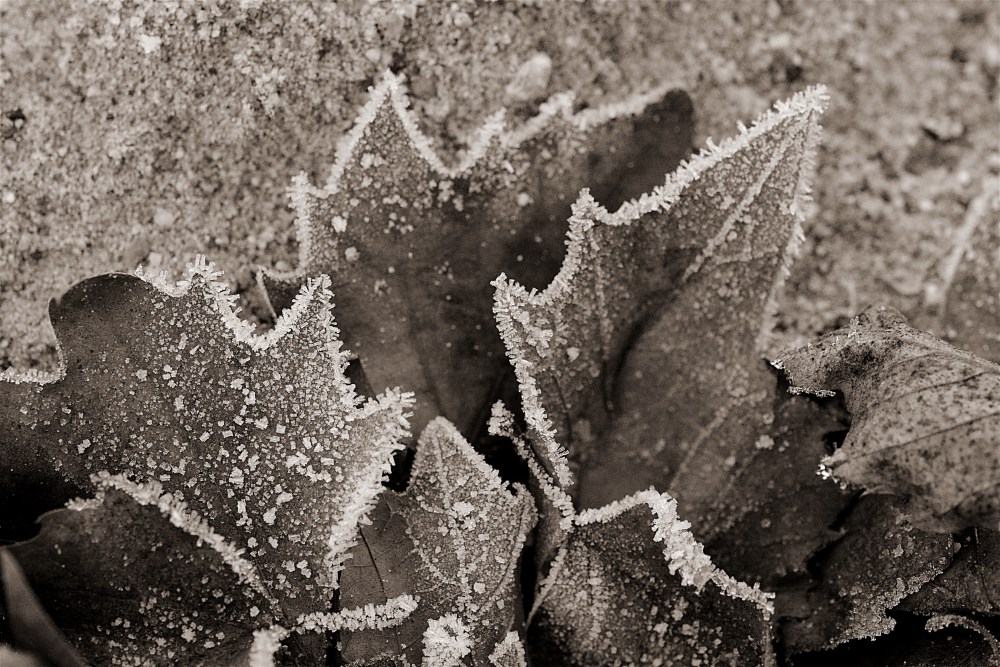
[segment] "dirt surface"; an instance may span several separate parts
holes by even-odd
[[[387,67],[405,75],[423,128],[450,155],[493,111],[507,107],[509,123],[522,124],[550,94],[570,90],[580,105],[598,105],[667,81],[689,92],[695,103],[700,138],[727,136],[775,101],[816,82],[828,84],[832,98],[814,187],[815,206],[803,251],[789,279],[777,326],[785,343],[830,329],[874,302],[893,305],[920,325],[990,358],[999,359],[1000,200],[1000,4],[995,0],[834,1],[509,3],[425,2],[282,3],[70,2],[22,0],[1,3],[0,119],[3,145],[0,178],[0,367],[54,367],[56,355],[45,303],[85,276],[144,265],[175,276],[199,252],[219,263],[237,290],[248,290],[256,265],[290,268],[296,248],[285,189],[300,170],[321,181],[368,88]]]

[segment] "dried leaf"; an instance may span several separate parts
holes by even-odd
[[[736,581],[714,567],[688,530],[689,524],[678,519],[676,502],[650,490],[597,510],[588,510],[575,517],[573,530],[541,585],[529,630],[529,644],[538,665],[699,665],[773,665],[768,619],[771,607],[769,595]]]
[[[771,302],[801,235],[800,224],[814,147],[819,135],[817,119],[826,102],[822,89],[812,89],[781,105],[736,138],[712,147],[670,176],[664,186],[611,214],[584,193],[574,206],[565,265],[544,292],[533,293],[503,276],[496,281],[495,314],[520,384],[531,445],[546,471],[568,489],[569,473],[560,444],[565,442],[580,476],[575,496],[582,507],[598,506],[650,485],[672,493],[700,539],[709,540],[725,528],[731,508],[758,505],[762,493],[755,483],[730,483],[758,457],[777,456],[761,445],[774,423],[775,379],[761,359],[769,329]]]
[[[52,307],[53,322],[62,345],[65,368],[57,377],[41,378],[6,373],[0,385],[1,466],[13,471],[14,484],[2,491],[16,498],[19,478],[68,479],[70,488],[84,493],[108,487],[144,506],[153,504],[170,523],[211,549],[269,603],[262,609],[279,623],[300,624],[302,615],[326,611],[344,559],[355,541],[357,524],[381,490],[381,479],[406,430],[407,396],[391,392],[362,404],[344,375],[345,358],[331,320],[329,282],[325,277],[310,280],[271,333],[258,335],[235,315],[212,268],[200,261],[190,268],[187,281],[174,286],[116,273],[81,282]],[[122,641],[112,630],[110,645]]]
[[[923,532],[909,524],[901,500],[887,496],[864,496],[854,508],[844,526],[845,536],[825,554],[820,565],[819,584],[809,592],[808,617],[788,621],[783,628],[785,644],[791,653],[827,649],[852,640],[870,638],[885,634],[893,629],[895,621],[885,613],[907,596],[941,573],[952,559],[953,541],[949,535]]]
[[[348,661],[366,660],[381,654],[404,655],[412,664],[435,665],[443,664],[490,665],[494,653],[507,664],[516,664],[514,648],[508,634],[521,612],[518,575],[521,550],[535,520],[534,505],[526,489],[515,485],[514,494],[449,422],[439,417],[427,426],[420,438],[409,485],[405,493],[386,492],[371,517],[372,525],[361,528],[362,541],[354,550],[343,575],[341,603],[349,605],[376,604],[407,591],[419,597],[417,610],[403,623],[387,633],[354,632],[342,637],[342,653]]]
[[[783,353],[775,363],[801,391],[828,394],[834,390],[843,392],[853,425],[844,445],[822,463],[838,479],[874,492],[896,494],[909,499],[914,521],[929,530],[952,531],[976,524],[995,529],[1000,523],[1000,366],[954,348],[928,334],[910,328],[901,314],[891,308],[870,308],[847,326],[804,348]]]
[[[782,382],[777,388],[773,406],[774,421],[767,434],[754,443],[760,451],[743,465],[733,468],[728,485],[741,493],[728,493],[722,503],[718,526],[704,546],[716,565],[728,573],[750,582],[759,582],[770,591],[797,584],[807,573],[807,565],[811,556],[840,536],[832,528],[842,511],[851,501],[853,496],[815,473],[817,462],[827,453],[826,441],[829,436],[845,431],[849,422],[840,403],[832,399],[818,400],[789,394]]]
[[[561,258],[566,203],[583,185],[608,183],[603,193],[611,199],[632,195],[633,187],[646,185],[648,164],[637,157],[647,151],[633,139],[657,139],[655,155],[671,166],[687,154],[690,143],[690,103],[682,93],[667,95],[663,104],[645,109],[665,95],[665,88],[609,107],[572,113],[572,98],[560,95],[542,106],[540,114],[517,131],[505,131],[501,113],[483,125],[461,163],[447,167],[418,128],[399,78],[387,71],[340,147],[326,184],[315,188],[300,174],[290,192],[297,218],[301,262],[295,274],[270,274],[265,279],[278,311],[286,303],[284,295],[310,275],[329,274],[337,288],[338,314],[347,345],[360,356],[366,374],[375,386],[405,386],[418,396],[414,426],[419,430],[436,415],[444,415],[471,437],[508,369],[490,309],[489,282],[502,271],[511,271],[530,284],[543,284],[553,276]],[[660,119],[654,134],[640,112]],[[631,160],[634,172],[623,174]]]

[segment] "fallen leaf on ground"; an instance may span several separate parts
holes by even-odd
[[[822,394],[842,391],[853,425],[842,447],[823,460],[824,468],[839,480],[864,488],[869,492],[896,494],[908,499],[913,522],[927,529],[949,532],[976,525],[996,530],[1000,524],[1000,366],[951,346],[930,335],[910,328],[901,314],[891,308],[873,307],[856,318],[849,326],[825,336],[811,345],[782,353],[774,363],[800,391]]]

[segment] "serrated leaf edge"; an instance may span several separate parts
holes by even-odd
[[[287,190],[291,205],[296,214],[295,226],[299,247],[299,266],[291,271],[265,270],[268,276],[281,281],[301,280],[309,264],[312,242],[312,222],[307,197],[325,198],[338,192],[344,172],[381,108],[388,102],[402,125],[412,148],[440,178],[451,179],[465,175],[485,157],[491,146],[496,145],[505,150],[512,150],[540,134],[554,122],[559,119],[583,132],[620,118],[639,115],[644,109],[676,86],[663,83],[649,91],[631,96],[619,102],[573,112],[574,96],[570,91],[556,94],[540,105],[538,114],[516,129],[508,130],[505,123],[506,109],[493,114],[474,132],[463,157],[454,166],[448,166],[434,147],[433,140],[420,130],[418,118],[411,107],[403,76],[386,69],[378,84],[369,89],[369,98],[359,111],[353,126],[338,147],[327,179],[321,187],[312,185],[307,174],[303,172],[293,177],[292,184]]]

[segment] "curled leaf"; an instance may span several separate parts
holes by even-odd
[[[783,353],[775,363],[801,391],[820,393],[842,392],[853,423],[844,445],[823,461],[824,467],[838,479],[873,492],[896,494],[908,499],[914,521],[927,529],[951,531],[974,525],[995,529],[1000,525],[1000,366],[954,348],[930,335],[911,329],[901,314],[890,308],[870,308],[844,328],[827,335],[812,345]]]

